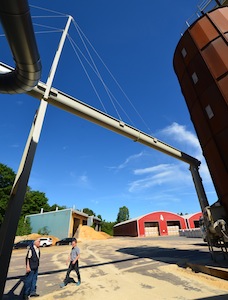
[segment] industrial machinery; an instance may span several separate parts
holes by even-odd
[[[228,239],[228,139],[228,33],[228,10],[227,1],[207,1],[203,1],[197,13],[197,19],[190,25],[187,21],[188,28],[183,34],[176,48],[173,61],[175,71],[177,76],[194,126],[216,190],[218,197],[218,201],[210,206],[206,205],[202,207],[203,217],[200,221],[204,234],[204,238],[208,243],[209,248],[214,258],[213,247],[219,247],[223,250],[227,251]],[[214,6],[210,11],[206,10],[214,2]]]

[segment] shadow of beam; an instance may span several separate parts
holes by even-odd
[[[227,300],[228,299],[227,296],[228,298],[227,294],[225,295],[219,295],[210,297],[202,298],[198,298],[194,300]]]
[[[97,264],[92,264],[78,267],[81,269],[83,269],[95,267],[106,265],[119,263],[129,261],[135,260],[139,259],[139,257],[135,257],[133,258],[125,259],[112,261],[108,262],[99,263]],[[38,273],[38,276],[54,274],[64,272],[68,271],[67,270],[67,268],[64,269],[54,270],[49,271],[41,272]],[[8,276],[7,281],[21,279],[21,281],[23,281],[26,275],[18,275],[20,276],[15,276],[9,277]]]
[[[23,298],[23,286],[22,288],[19,295],[15,295],[14,293],[17,288],[18,288],[21,283],[24,283],[24,278],[25,276],[21,277],[20,277],[18,281],[11,289],[7,294],[4,294],[2,300],[18,300]]]

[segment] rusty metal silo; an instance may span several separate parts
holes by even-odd
[[[201,145],[219,200],[228,214],[228,6],[222,6],[203,15],[187,29],[181,38],[176,48],[174,56],[174,68],[177,76],[190,113],[191,119],[193,123]]]

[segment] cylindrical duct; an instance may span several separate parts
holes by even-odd
[[[1,0],[0,11],[0,20],[3,26],[16,65],[14,70],[12,72],[5,74],[0,74],[0,93],[8,93],[12,94],[19,93],[25,93],[36,86],[41,76],[41,63],[34,34],[29,8],[27,0]]]

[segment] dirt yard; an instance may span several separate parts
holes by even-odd
[[[182,237],[137,238],[104,238],[101,234],[99,239],[94,239],[93,233],[87,236],[89,229],[85,228],[85,236],[80,236],[78,244],[81,250],[80,267],[82,282],[79,287],[72,283],[61,289],[59,285],[63,280],[65,276],[67,267],[65,263],[67,257],[70,251],[70,246],[54,246],[41,249],[42,254],[38,280],[38,293],[40,293],[39,300],[56,300],[60,299],[69,300],[77,298],[79,300],[115,300],[119,299],[130,300],[149,300],[153,299],[160,300],[180,299],[178,300],[215,299],[227,299],[228,286],[228,282],[224,280],[200,273],[195,273],[184,266],[187,260],[197,260],[202,261],[208,257],[208,248],[197,239],[187,239]],[[25,250],[15,250],[14,249],[5,292],[4,300],[12,300],[21,299],[19,295],[23,286],[20,282],[20,278],[24,273],[24,262]],[[72,273],[71,276],[77,282],[76,275]]]

